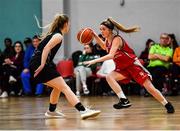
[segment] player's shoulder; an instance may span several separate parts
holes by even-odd
[[[58,33],[54,33],[52,37],[55,39],[62,39],[63,38],[62,34]]]

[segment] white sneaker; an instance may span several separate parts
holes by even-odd
[[[83,94],[87,95],[91,92],[87,89],[86,89],[82,91],[85,93]]]
[[[45,114],[46,117],[51,118],[62,118],[66,116],[62,113],[58,111],[54,111],[54,112],[47,111]]]
[[[11,90],[10,95],[14,96],[16,94],[14,93],[16,92],[12,91]]]
[[[87,90],[87,86],[83,86],[83,91],[85,95],[88,95],[90,93],[88,89]]]
[[[9,83],[17,82],[17,81],[11,74],[9,77]]]
[[[85,111],[80,111],[81,117],[81,119],[86,119],[92,117],[94,117],[100,114],[102,112],[99,110],[93,110],[88,108],[87,107]]]
[[[80,97],[80,92],[78,91],[76,91],[76,96],[79,97]]]
[[[1,94],[0,98],[7,98],[8,97],[8,93],[5,91]]]

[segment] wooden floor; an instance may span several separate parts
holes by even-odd
[[[88,97],[82,97],[80,98],[83,104],[87,105],[91,105],[93,108],[100,109],[102,112],[98,117],[86,120],[81,120],[78,112],[67,103],[66,99],[63,97],[60,98],[60,102],[57,108],[61,109],[66,116],[66,118],[56,119],[45,119],[44,112],[47,110],[49,102],[49,97],[33,98],[35,97],[13,97],[6,99],[0,99],[0,130],[7,129],[30,130],[28,129],[35,130],[39,129],[46,130],[56,130],[54,129],[63,130],[96,130],[129,130],[133,129],[140,130],[144,130],[148,129],[155,130],[180,130],[180,96],[172,97],[167,97],[174,105],[176,109],[176,114],[167,114],[163,106],[156,101],[152,97],[134,96],[128,96],[133,105],[130,108],[126,109],[117,110],[113,109],[112,105],[117,102],[117,98],[114,96],[106,96],[100,97],[102,96],[96,97],[90,96]]]

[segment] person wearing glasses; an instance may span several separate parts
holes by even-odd
[[[165,74],[168,73],[169,67],[170,69],[170,64],[173,54],[173,49],[172,49],[170,44],[171,44],[170,38],[168,34],[166,33],[162,33],[160,36],[160,43],[157,43],[152,46],[151,46],[148,57],[150,60],[149,65],[147,67],[149,71],[150,71],[152,75],[153,81],[152,81],[156,88],[161,92],[163,92],[163,83],[165,79]]]

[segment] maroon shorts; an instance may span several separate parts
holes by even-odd
[[[134,80],[142,86],[143,86],[144,83],[147,78],[149,78],[150,74],[147,72],[141,67],[137,65],[134,64],[122,70],[121,69],[117,69],[116,67],[115,71],[121,74],[126,77],[126,78],[120,81],[120,83],[122,83],[126,84],[130,82],[130,80],[134,79],[132,80]]]

